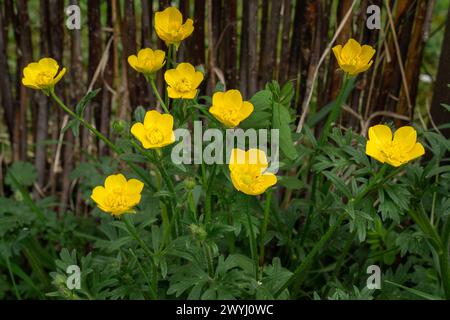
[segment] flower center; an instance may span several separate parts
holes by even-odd
[[[44,86],[48,85],[52,82],[53,78],[53,76],[48,72],[41,72],[37,74],[36,79],[36,83],[40,86]]]
[[[152,145],[156,145],[164,141],[164,136],[160,129],[154,128],[155,129],[151,129],[148,131],[146,136],[148,140]]]
[[[187,92],[192,91],[192,85],[191,81],[186,78],[182,78],[181,80],[177,82],[176,86],[176,90],[180,92]]]
[[[239,120],[239,111],[234,107],[229,107],[223,110],[223,118],[227,121],[234,124],[238,122]]]
[[[116,190],[112,190],[114,191],[108,195],[105,202],[109,208],[115,211],[118,210],[123,210],[127,208],[128,208],[128,203],[127,199],[124,195],[116,193]]]

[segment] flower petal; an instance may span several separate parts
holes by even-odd
[[[131,132],[136,138],[138,140],[142,143],[146,140],[146,131],[144,126],[143,123],[135,123],[131,128]]]
[[[104,184],[106,189],[109,190],[119,187],[122,188],[126,186],[127,185],[127,181],[123,174],[118,174],[116,175],[111,175],[107,177]]]
[[[107,193],[106,189],[102,186],[98,186],[94,188],[91,195],[91,199],[95,202],[100,205],[104,203],[104,199],[106,198],[107,194]]]
[[[144,187],[144,183],[136,179],[129,179],[127,183],[127,192],[130,194],[140,194],[142,191]]]
[[[146,113],[143,124],[144,124],[145,129],[148,129],[156,126],[160,123],[162,119],[161,116],[162,116],[159,112],[155,110],[151,110]]]
[[[377,126],[372,126],[369,130],[369,140],[379,146],[383,146],[392,142],[392,132],[390,128],[388,126],[384,125],[375,125]]]
[[[393,141],[395,146],[399,147],[399,151],[408,152],[414,148],[417,140],[417,133],[415,129],[413,127],[409,126],[403,126],[396,131],[394,135]]]
[[[408,161],[410,161],[422,156],[425,154],[425,150],[422,144],[417,142],[409,153],[407,153],[408,159]]]
[[[366,146],[366,154],[371,157],[382,163],[386,162],[385,161],[385,158],[379,147],[376,143],[371,140],[368,140]]]
[[[355,40],[351,38],[347,42],[342,49],[341,56],[341,57],[344,61],[348,63],[348,62],[357,57],[361,54],[361,49],[362,51],[361,45]]]

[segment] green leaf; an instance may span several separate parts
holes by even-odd
[[[443,108],[444,107],[446,109],[448,109],[446,110],[450,112],[450,105],[446,104],[441,104]]]
[[[250,101],[254,107],[255,111],[260,111],[265,110],[270,108],[272,104],[272,100],[273,96],[270,90],[263,90],[258,92],[250,99]]]
[[[91,100],[97,96],[97,95],[101,90],[100,88],[89,92],[82,98],[76,106],[75,109],[76,114],[80,116],[81,117],[83,117],[84,112],[88,104]]]
[[[345,184],[337,175],[332,172],[328,171],[324,171],[323,173],[328,179],[332,181],[335,187],[348,198],[352,198],[352,194],[350,190]]]
[[[384,281],[387,283],[396,286],[405,290],[415,295],[425,299],[428,300],[442,300],[442,298],[427,293],[416,289],[411,288],[386,280]]]
[[[15,179],[21,186],[25,187],[29,187],[33,185],[36,180],[37,176],[37,172],[33,165],[29,163],[23,162],[18,161],[13,163],[9,169],[5,179],[5,183],[10,186],[14,186],[15,184],[13,178],[11,177],[11,173]]]
[[[271,113],[262,111],[256,111],[251,114],[249,118],[245,119],[239,126],[243,129],[247,129],[251,128],[256,129],[265,128],[269,126],[271,118]]]
[[[431,170],[430,171],[426,176],[427,179],[440,174],[450,172],[450,165],[446,165],[448,166],[437,167]]]
[[[143,123],[145,117],[146,111],[142,106],[138,106],[135,110],[134,113],[134,117],[137,122],[139,122]]]
[[[290,125],[291,121],[291,117],[288,109],[284,106],[278,103],[273,103],[273,116],[272,125],[274,129],[278,129],[279,131],[280,148],[283,153],[288,159],[293,160],[297,157],[297,152],[294,145]]]
[[[279,177],[279,182],[280,184],[288,189],[295,190],[303,189],[307,187],[306,186],[304,182],[294,177],[286,176],[281,176],[283,177]]]
[[[282,87],[279,99],[280,103],[286,106],[289,106],[291,101],[293,98],[295,94],[294,86],[292,81],[289,81]]]
[[[71,119],[67,124],[67,125],[62,128],[61,132],[64,133],[69,129],[71,129],[73,133],[74,136],[77,137],[79,136],[79,132],[80,122],[76,119]]]

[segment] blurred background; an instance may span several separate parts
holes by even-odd
[[[35,176],[34,197],[39,198],[56,195],[61,209],[69,208],[76,212],[83,212],[81,198],[76,195],[76,179],[70,174],[79,164],[108,155],[109,151],[84,130],[75,138],[70,130],[61,131],[69,119],[43,94],[21,86],[22,69],[29,63],[43,57],[53,57],[69,71],[57,87],[57,92],[72,108],[89,90],[101,88],[101,92],[87,108],[86,117],[105,135],[112,136],[111,125],[115,119],[131,120],[135,107],[143,106],[148,110],[159,106],[143,78],[128,66],[126,58],[144,47],[166,49],[165,44],[158,39],[153,28],[154,12],[176,5],[185,16],[194,19],[195,32],[180,47],[177,60],[191,63],[205,70],[206,78],[201,91],[209,94],[220,80],[228,89],[238,88],[247,100],[273,78],[280,82],[293,81],[297,90],[292,106],[299,118],[311,93],[310,115],[316,114],[337,97],[343,78],[331,53],[319,64],[339,25],[343,28],[335,44],[344,44],[350,37],[377,48],[375,62],[370,71],[361,75],[341,118],[341,126],[365,133],[369,125],[383,121],[391,121],[399,125],[415,121],[425,127],[438,127],[448,135],[448,129],[439,125],[450,121],[449,112],[441,104],[450,104],[450,41],[449,0],[355,0],[181,0],[177,1],[125,0],[70,0],[0,0],[0,197],[8,192],[4,185],[4,168],[18,161],[33,163]],[[66,26],[65,8],[72,3],[81,6],[81,30],[69,30]],[[366,27],[367,7],[375,4],[381,8],[381,30],[370,30]],[[353,14],[344,22],[344,17],[353,7]],[[162,91],[162,71],[157,82]]]

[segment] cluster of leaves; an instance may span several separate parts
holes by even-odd
[[[315,138],[314,127],[331,111],[331,106],[310,116],[301,134],[294,134],[294,110],[290,107],[295,90],[290,82],[281,87],[273,81],[250,99],[256,111],[242,123],[242,128],[271,128],[280,130],[281,168],[279,176],[280,190],[271,202],[268,229],[263,240],[266,247],[263,269],[255,253],[256,246],[248,240],[260,236],[265,203],[256,197],[249,199],[233,189],[226,166],[202,166],[175,165],[170,160],[170,147],[163,150],[162,161],[168,164],[167,173],[176,178],[175,195],[165,188],[145,157],[134,154],[128,138],[129,124],[121,125],[116,142],[124,152],[118,157],[82,163],[72,172],[72,179],[78,179],[80,191],[87,200],[93,187],[103,183],[104,176],[114,173],[122,160],[136,165],[150,184],[144,191],[137,214],[116,219],[95,209],[86,217],[68,211],[58,214],[53,211],[57,199],[45,198],[35,203],[29,193],[36,177],[35,169],[28,163],[15,163],[9,168],[5,182],[11,191],[9,198],[0,198],[0,298],[127,299],[282,299],[302,297],[311,299],[440,298],[445,296],[435,242],[448,240],[445,226],[450,218],[450,175],[446,157],[450,149],[450,142],[434,130],[420,132],[421,141],[427,146],[427,158],[400,169],[389,168],[385,175],[392,177],[381,181],[359,203],[353,201],[382,166],[364,153],[365,138],[349,129],[345,131],[334,129],[329,136],[331,142],[323,145]],[[208,97],[200,97],[206,104],[196,103],[175,107],[177,127],[187,126],[189,117],[208,118],[211,127],[216,124],[207,114]],[[295,271],[330,227],[344,214],[347,222],[342,225],[304,273],[297,275]],[[383,281],[381,290],[366,289],[367,265],[380,265]],[[166,203],[172,203],[180,214],[179,219],[174,219],[173,232],[168,234],[161,224]],[[67,269],[72,264],[81,268],[81,289],[68,289],[66,282],[68,278]],[[213,201],[212,223],[206,223],[204,214],[207,197]],[[142,121],[145,110],[139,107],[135,113],[135,121]],[[76,112],[81,114],[89,98],[85,98]],[[76,132],[79,123],[75,121],[69,127]],[[422,218],[427,218],[438,239]],[[295,274],[295,281],[286,286]]]

